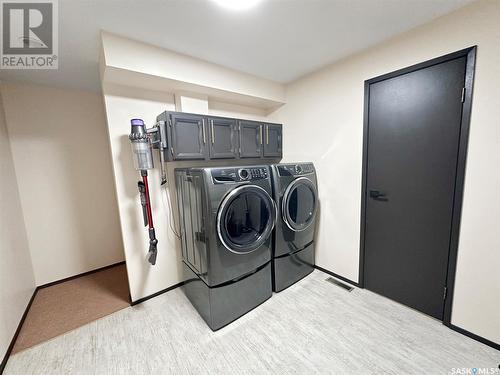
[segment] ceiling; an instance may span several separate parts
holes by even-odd
[[[468,0],[263,0],[253,8],[243,11],[224,9],[212,0],[59,0],[59,69],[54,71],[0,70],[0,79],[29,81],[42,84],[64,87],[99,90],[98,58],[100,44],[99,35],[100,29],[149,43],[275,81],[286,83],[335,61],[452,11],[470,2]]]

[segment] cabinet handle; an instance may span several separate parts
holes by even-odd
[[[205,128],[205,121],[206,120],[202,119],[202,131],[203,141],[204,145],[206,143]]]
[[[269,144],[269,125],[266,125],[266,144]]]
[[[215,136],[214,127],[213,120],[211,120],[211,132],[212,144],[216,143],[215,142]]]
[[[263,133],[262,126],[264,125],[260,125],[260,143],[262,146],[263,142]]]

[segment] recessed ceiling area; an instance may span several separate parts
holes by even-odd
[[[221,6],[216,0],[59,0],[59,69],[54,71],[4,70],[0,71],[0,79],[27,81],[54,86],[95,90],[100,90],[98,64],[100,43],[99,32],[103,30],[185,54],[281,83],[287,83],[326,65],[450,12],[472,1],[470,0],[294,0],[262,0],[247,8],[237,10]]]

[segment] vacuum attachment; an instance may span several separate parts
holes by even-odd
[[[150,228],[149,231],[150,244],[149,248],[148,257],[147,255],[148,260],[151,265],[155,265],[157,256],[157,245],[158,241],[155,236],[155,232],[154,228]]]

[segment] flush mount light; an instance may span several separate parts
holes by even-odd
[[[245,10],[251,8],[255,6],[263,0],[211,0],[213,1],[222,7],[232,10],[238,11],[243,10]]]

